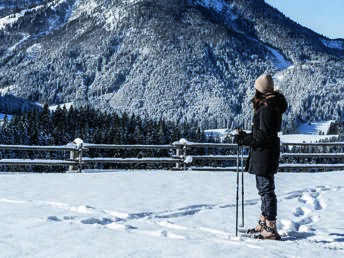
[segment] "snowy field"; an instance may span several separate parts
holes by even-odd
[[[276,177],[276,191],[278,198],[278,227],[280,232],[290,236],[288,241],[266,241],[235,237],[236,173],[230,172],[129,171],[123,172],[110,172],[74,174],[25,174],[0,173],[0,257],[167,257],[334,257],[344,257],[344,208],[340,205],[344,198],[344,175],[343,171],[322,173],[279,173]],[[259,212],[259,200],[255,186],[254,176],[245,174],[245,226],[255,225]]]
[[[4,118],[6,115],[1,113],[0,114],[0,124],[4,119]],[[7,115],[8,120],[9,118],[9,121],[12,117],[12,115]]]
[[[319,135],[320,132],[327,134],[328,131],[332,122],[336,122],[332,120],[328,120],[330,121],[321,121],[323,122],[316,121],[318,122],[313,122],[310,124],[306,123],[302,124],[299,125],[298,130],[301,133],[306,134],[310,134]]]
[[[338,138],[338,135],[319,135],[319,131],[323,132],[327,132],[332,121],[313,123],[311,125],[305,124],[301,124],[298,129],[300,133],[298,134],[285,134],[279,133],[279,136],[282,143],[303,143],[301,142],[312,143],[318,142],[321,140],[329,141],[330,139],[334,139]],[[227,129],[210,129],[205,131],[206,136],[218,137],[222,140],[228,135],[235,135],[235,130],[231,131]],[[251,131],[245,131],[249,133]]]

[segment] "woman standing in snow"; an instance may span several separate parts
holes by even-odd
[[[256,175],[256,185],[258,192],[261,197],[261,213],[260,218],[256,227],[248,230],[248,233],[255,234],[255,237],[265,239],[280,239],[276,226],[277,212],[277,200],[275,192],[275,185],[274,174],[276,174],[279,166],[280,148],[280,140],[277,133],[281,130],[282,114],[287,110],[287,104],[283,95],[277,91],[274,91],[274,83],[271,75],[261,75],[255,82],[255,96],[251,101],[253,105],[254,112],[253,121],[252,132],[248,134],[241,130],[237,130],[237,134],[235,135],[234,142],[240,145],[246,145],[250,146],[250,153],[246,168],[249,173]]]

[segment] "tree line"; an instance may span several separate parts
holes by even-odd
[[[85,143],[104,144],[116,144],[121,145],[130,144],[159,145],[170,144],[183,138],[196,142],[204,142],[209,141],[214,142],[221,140],[215,137],[206,137],[204,131],[191,123],[175,123],[162,119],[158,120],[154,120],[148,117],[141,117],[135,114],[121,113],[111,113],[103,112],[90,106],[82,106],[75,109],[72,105],[68,110],[65,106],[61,107],[59,106],[52,112],[47,104],[42,108],[35,108],[22,115],[15,115],[9,120],[6,115],[0,128],[0,144],[11,145],[17,145],[60,146],[73,142],[74,139],[78,138],[82,139]],[[169,153],[169,150],[115,150],[91,149],[82,155],[92,157],[140,157],[144,156],[151,157],[167,157],[174,153]],[[69,152],[22,151],[0,150],[1,159],[68,159]],[[51,172],[64,172],[68,167],[17,166],[8,166],[2,165],[0,171]],[[151,164],[96,164],[87,168],[109,169],[114,168],[118,169],[161,168],[171,168],[171,165]]]

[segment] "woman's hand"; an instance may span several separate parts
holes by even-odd
[[[239,145],[243,145],[244,138],[247,136],[247,133],[241,129],[236,129],[236,134],[235,134],[233,142]]]

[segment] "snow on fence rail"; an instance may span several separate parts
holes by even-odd
[[[38,146],[16,145],[0,145],[0,150],[41,151],[61,151],[70,153],[70,158],[64,160],[42,159],[0,159],[0,165],[30,165],[53,166],[69,166],[69,172],[82,172],[84,166],[94,163],[151,163],[156,164],[160,163],[169,164],[175,164],[174,170],[184,170],[189,169],[196,170],[237,171],[237,166],[227,167],[221,167],[207,166],[199,167],[193,166],[195,160],[218,161],[234,161],[238,159],[238,145],[234,144],[218,143],[195,143],[182,139],[169,145],[125,145],[103,144],[94,144],[84,143],[81,139],[77,139],[72,143],[62,146]],[[313,163],[315,158],[321,159],[328,158],[344,161],[344,153],[281,153],[280,169],[290,169],[295,170],[308,169],[318,169],[322,170],[333,169],[344,169],[344,163],[326,164]],[[95,157],[84,157],[82,152],[86,152],[91,149],[130,150],[149,150],[158,149],[169,150],[175,153],[170,152],[168,157]],[[191,155],[192,151],[199,148],[226,149],[231,149],[234,154],[222,155]],[[329,146],[344,147],[344,142],[331,142],[327,143],[281,143],[281,147],[298,146],[307,146],[311,147],[318,146]],[[310,161],[299,163],[293,161],[288,161],[289,158],[314,159]],[[247,159],[248,155],[243,155],[243,151],[240,158],[242,162]],[[248,154],[248,147],[243,147],[246,151]]]

